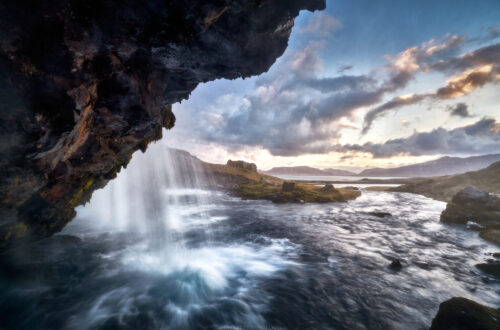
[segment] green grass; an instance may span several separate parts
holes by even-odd
[[[281,185],[276,185],[260,182],[258,183],[249,183],[239,185],[234,191],[235,195],[244,199],[265,200],[270,200],[279,203],[295,202],[296,203],[302,202],[307,203],[320,203],[343,202],[357,198],[362,194],[358,191],[342,189],[337,189],[332,192],[323,192],[321,187],[303,184],[297,184],[294,190],[290,192],[281,192]]]

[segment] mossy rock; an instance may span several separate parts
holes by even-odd
[[[325,192],[322,188],[310,185],[300,184],[295,184],[293,191],[283,191],[281,187],[263,182],[257,183],[246,183],[238,185],[233,191],[235,195],[244,199],[265,200],[269,200],[275,203],[320,203],[343,202],[357,198],[362,194],[358,191],[347,190],[341,189],[336,189],[330,192]]]
[[[500,329],[500,309],[496,309],[479,304],[471,300],[461,297],[455,297],[442,303],[441,302],[437,315],[433,320],[430,330],[487,330]]]

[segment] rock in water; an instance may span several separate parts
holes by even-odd
[[[479,235],[482,238],[499,246],[500,246],[500,229],[485,229],[487,230],[482,230]]]
[[[392,214],[387,212],[381,212],[376,211],[372,212],[369,212],[369,214],[374,216],[376,217],[383,218],[392,216]]]
[[[440,304],[438,312],[432,323],[430,330],[487,330],[500,329],[500,309],[496,309],[484,306],[466,298],[459,297],[455,297]]]
[[[399,259],[395,259],[397,260],[392,261],[390,265],[388,267],[392,270],[398,271],[402,269],[403,266],[402,265],[400,260]]]
[[[474,187],[469,186],[457,193],[447,205],[446,209],[441,213],[441,221],[450,223],[465,224],[470,221],[480,224],[482,226],[489,228],[500,228],[500,198],[492,194],[480,190]]]
[[[489,260],[488,263],[483,263],[475,265],[476,267],[485,273],[486,273],[495,277],[500,278],[500,261],[496,260]]]
[[[132,0],[123,2],[109,0],[95,1],[67,0],[41,1],[3,1],[0,7],[0,116],[1,120],[0,171],[0,248],[24,237],[32,239],[43,238],[61,230],[75,215],[74,207],[89,200],[93,191],[106,185],[129,160],[136,150],[145,150],[150,142],[162,138],[162,128],[171,128],[175,121],[170,104],[186,99],[199,83],[221,78],[232,79],[263,73],[284,52],[295,18],[301,9],[324,9],[326,0],[272,0],[268,1],[246,0],[224,1],[209,0],[149,1]]]
[[[321,188],[321,192],[326,193],[332,193],[337,192],[337,191],[332,184],[326,184],[325,186]]]

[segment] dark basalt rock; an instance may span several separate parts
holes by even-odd
[[[387,212],[379,212],[375,211],[373,212],[369,212],[369,214],[376,217],[383,218],[392,216],[392,214]]]
[[[401,261],[398,259],[394,260],[393,260],[389,266],[387,267],[392,270],[397,271],[401,270],[403,267]]]
[[[438,312],[431,325],[430,330],[487,330],[500,329],[500,309],[496,309],[484,306],[466,298],[459,297],[455,297],[440,304]]]
[[[128,161],[137,149],[144,151],[149,143],[162,137],[162,128],[170,128],[176,123],[170,105],[186,98],[199,83],[221,78],[247,77],[266,71],[285,50],[294,20],[301,9],[317,10],[325,7],[325,0],[233,0],[126,1],[104,0],[62,0],[40,1],[18,0],[1,2],[0,9],[0,184],[0,248],[20,239],[38,239],[60,231],[75,215],[74,207],[89,200],[93,191],[105,186]]]
[[[500,278],[500,260],[488,260],[488,262],[475,265],[476,267],[485,273],[486,273],[495,277]]]

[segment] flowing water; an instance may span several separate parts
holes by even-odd
[[[246,201],[206,189],[211,176],[202,172],[190,158],[156,147],[144,155],[136,155],[128,169],[104,189],[95,193],[90,204],[78,209],[78,216],[62,233],[3,257],[0,273],[0,328],[13,329],[261,329],[427,329],[441,302],[453,296],[464,296],[485,304],[500,307],[500,282],[480,272],[474,265],[492,257],[499,249],[478,238],[477,233],[439,223],[439,215],[445,204],[415,194],[363,191],[362,197],[348,203],[330,204],[276,205],[266,201]],[[402,259],[402,271],[393,271],[387,267],[395,259]],[[392,216],[381,218],[371,215],[373,211],[390,212]]]

